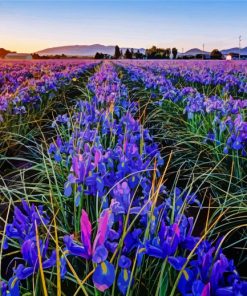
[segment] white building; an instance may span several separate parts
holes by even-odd
[[[32,60],[32,56],[31,54],[23,53],[8,53],[5,57],[5,59],[8,59],[11,60],[9,59],[13,60],[11,59],[18,60]]]
[[[228,54],[227,56],[226,54],[226,60],[232,60],[232,55]]]

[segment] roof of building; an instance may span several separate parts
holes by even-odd
[[[5,56],[10,56],[8,57],[15,56],[29,56],[32,54],[26,53],[9,53]]]

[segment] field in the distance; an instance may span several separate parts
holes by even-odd
[[[157,296],[170,295],[218,295],[247,295],[247,238],[247,61],[160,61],[116,60],[99,62],[94,60],[26,61],[0,61],[0,233],[1,237],[0,252],[0,283],[1,295],[151,295]]]

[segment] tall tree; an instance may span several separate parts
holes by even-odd
[[[172,51],[173,59],[176,59],[178,51],[177,48],[172,48]]]
[[[157,53],[157,47],[156,46],[152,46],[152,47],[146,50],[146,54],[148,58],[154,58]]]
[[[135,55],[134,50],[135,49],[131,48],[131,58],[135,58]]]
[[[222,59],[223,55],[218,49],[215,49],[211,52],[210,57],[211,55],[211,59]]]
[[[121,53],[120,49],[118,45],[116,45],[115,48],[115,52],[114,57],[115,59],[119,59],[121,57]]]
[[[102,53],[97,52],[95,55],[95,59],[103,59],[104,58],[104,54]]]
[[[169,58],[170,60],[171,50],[170,48],[166,48],[165,52],[165,56],[168,60]]]
[[[131,59],[132,57],[131,51],[128,49],[127,48],[124,56],[126,59]]]
[[[135,58],[138,59],[143,59],[144,58],[144,54],[140,52],[139,48],[135,54]]]

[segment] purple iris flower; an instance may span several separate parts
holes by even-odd
[[[128,232],[126,236],[125,237],[124,242],[124,246],[123,250],[125,253],[129,253],[130,252],[134,249],[138,247],[140,243],[140,237],[143,232],[141,228],[135,228],[132,232]]]
[[[111,214],[109,209],[107,209],[102,212],[98,222],[98,227],[97,232],[93,244],[91,242],[92,227],[87,213],[82,209],[81,221],[80,219],[81,227],[81,239],[82,245],[80,245],[74,241],[72,236],[65,236],[64,241],[69,254],[82,257],[86,259],[92,259],[93,262],[97,264],[97,266],[93,275],[93,281],[96,288],[101,291],[105,291],[107,289],[113,284],[115,277],[115,270],[113,265],[107,260],[108,254],[105,244],[109,234],[112,222]]]
[[[16,277],[12,277],[8,282],[8,290],[6,295],[11,296],[18,296],[22,295],[20,293],[20,282]],[[4,294],[2,295],[4,296]]]
[[[119,183],[117,184],[113,190],[113,194],[117,202],[119,202],[120,206],[122,206],[125,210],[127,212],[129,208],[130,202],[130,189],[127,182],[123,181],[125,182]]]
[[[127,290],[130,284],[131,274],[130,268],[131,266],[131,260],[127,257],[124,255],[123,254],[120,258],[118,263],[121,270],[118,277],[117,284],[117,285],[119,289],[123,295],[126,295]]]
[[[146,247],[148,256],[152,256],[157,258],[161,258],[165,259],[168,256],[173,256],[177,249],[180,239],[180,230],[178,224],[174,224],[170,226],[166,226],[162,220],[161,227],[159,233],[159,238],[155,237],[152,241],[147,242]]]
[[[48,248],[49,244],[49,239],[43,240],[41,238],[39,242],[36,241],[36,227],[40,227],[43,223],[48,225],[49,220],[42,206],[35,207],[34,205],[29,205],[26,201],[22,201],[21,209],[15,205],[14,212],[14,216],[12,224],[7,224],[6,231],[6,240],[13,239],[17,240],[19,244],[22,257],[24,264],[18,264],[16,268],[14,268],[14,274],[9,283],[9,289],[10,295],[19,295],[19,284],[20,280],[23,280],[34,274],[39,270],[38,249],[37,244],[39,244],[40,251],[42,264],[43,269],[47,269],[55,266],[56,262],[56,250],[49,252]],[[6,248],[9,246],[5,243]]]
[[[19,264],[15,270],[15,274],[18,279],[21,280],[25,279],[33,274],[39,270],[39,266],[38,253],[37,244],[36,240],[27,239],[23,244],[21,250],[22,256],[25,261],[26,261],[27,265],[27,266],[22,265],[24,264]],[[56,265],[56,250],[52,251],[52,253],[50,257],[47,256],[48,247],[48,243],[41,240],[40,239],[39,246],[40,250],[42,259],[42,265],[43,269],[48,269]]]
[[[38,226],[43,223],[47,225],[49,223],[49,219],[46,213],[43,209],[43,206],[34,207],[33,203],[30,207],[28,204],[25,200],[22,200],[22,209],[16,206],[14,208],[14,215],[13,222],[8,224],[7,223],[6,231],[6,235],[7,239],[9,238],[18,240],[20,245],[22,245],[25,240],[30,238],[31,239],[36,236],[35,227],[35,222]]]

